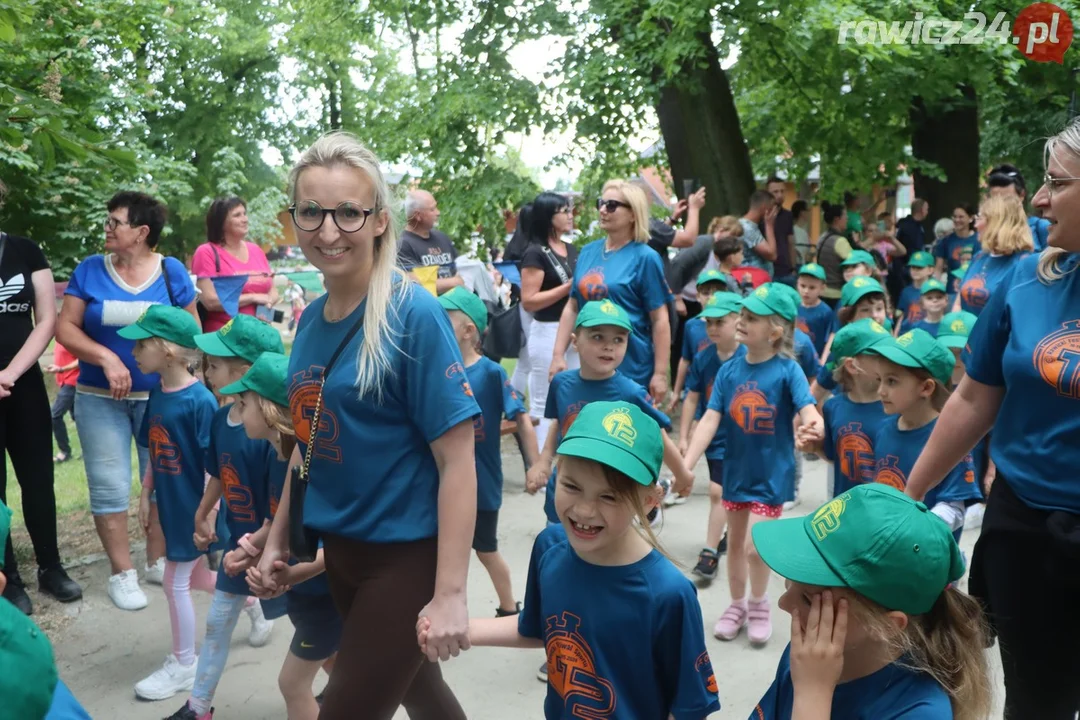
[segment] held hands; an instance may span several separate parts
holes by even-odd
[[[418,642],[424,655],[432,662],[445,661],[452,657],[457,657],[461,651],[468,650],[471,646],[469,634],[469,621],[465,594],[463,592],[447,596],[433,598],[418,614]],[[420,640],[421,623],[426,623],[424,639]]]
[[[547,484],[547,481],[550,476],[550,464],[540,461],[533,465],[526,474],[526,484],[525,488],[527,493],[534,494]]]
[[[833,692],[840,678],[843,669],[844,651],[848,618],[848,601],[843,598],[835,599],[831,590],[813,596],[805,630],[803,630],[798,612],[792,614],[790,663],[795,695],[795,707],[807,710],[811,709],[808,705],[828,711],[831,706]]]
[[[254,565],[257,558],[251,557],[242,547],[239,547],[226,553],[222,561],[226,574],[231,577],[235,577],[249,569]]]
[[[675,481],[673,487],[674,492],[678,495],[684,497],[688,496],[691,492],[695,478],[694,473],[689,471],[680,462],[680,467],[676,468],[675,477]]]
[[[796,430],[796,446],[800,451],[807,452],[813,452],[812,448],[815,443],[822,443],[824,439],[824,431],[823,422],[820,417],[817,417],[809,423],[798,426]]]
[[[278,563],[283,563],[286,567],[288,563],[288,547],[280,547],[272,540],[268,540],[261,555],[258,559],[257,565],[253,562],[251,566],[257,568],[261,586],[270,592],[277,592],[277,581],[281,579]]]
[[[193,536],[193,540],[197,549],[204,551],[213,543],[218,540],[213,524],[210,520],[208,514],[200,517],[197,513],[195,520],[195,530]]]
[[[291,568],[286,562],[278,560],[274,562],[270,577],[264,576],[258,567],[249,567],[246,571],[246,581],[253,594],[260,599],[270,599],[280,596],[292,588],[293,584],[291,573]]]
[[[648,389],[653,399],[654,405],[658,407],[664,403],[667,397],[669,387],[666,373],[655,373],[651,378]]]

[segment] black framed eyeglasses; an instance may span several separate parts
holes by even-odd
[[[114,231],[119,225],[126,225],[130,227],[135,227],[128,221],[122,221],[112,217],[107,217],[103,223],[104,228],[109,231]]]
[[[614,213],[619,207],[630,209],[631,207],[628,203],[615,200],[606,200],[599,198],[596,202],[597,211],[604,211],[608,213]]]
[[[373,213],[375,209],[363,208],[354,203],[344,202],[331,209],[323,208],[318,202],[307,200],[291,205],[288,209],[296,227],[307,232],[313,232],[321,229],[327,214],[331,215],[336,226],[344,233],[355,233],[364,227],[369,216]]]

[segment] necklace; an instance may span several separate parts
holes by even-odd
[[[617,252],[630,243],[624,243],[618,247],[614,248],[609,248],[607,239],[605,242],[604,247],[602,251],[602,257],[606,260],[613,254]]]
[[[356,310],[366,297],[366,293],[357,300],[346,305],[346,309],[339,314],[332,312],[329,306],[329,297],[327,303],[324,307],[324,313],[326,321],[333,323],[339,322],[347,317]]]

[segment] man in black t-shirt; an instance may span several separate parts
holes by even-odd
[[[412,272],[415,267],[439,266],[436,284],[437,293],[440,295],[459,285],[464,285],[463,279],[458,275],[456,264],[457,252],[450,237],[434,229],[440,214],[435,198],[429,192],[421,190],[411,190],[405,200],[406,230],[402,233],[398,256],[398,264],[416,280],[416,276]]]

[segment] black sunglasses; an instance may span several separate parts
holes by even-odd
[[[598,211],[603,210],[610,214],[615,212],[618,208],[623,207],[628,209],[632,208],[629,204],[621,201],[613,200],[605,200],[601,198],[596,200],[596,206]]]

